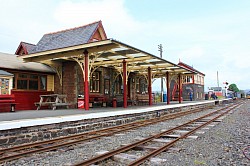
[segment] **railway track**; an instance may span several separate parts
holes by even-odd
[[[202,111],[202,109],[193,109],[191,110],[168,114],[152,119],[148,119],[134,122],[126,124],[102,129],[83,133],[70,136],[62,137],[51,140],[43,141],[32,143],[25,144],[8,148],[0,149],[0,163],[1,163],[13,160],[37,153],[40,153],[55,150],[59,148],[60,148],[73,145],[87,141],[113,135],[122,132],[135,129],[137,128],[146,126],[176,118],[184,116],[190,114]]]
[[[171,147],[179,141],[186,138],[197,131],[215,121],[240,105],[242,104],[240,103],[238,104],[230,105],[226,107],[217,110],[213,112],[180,125],[165,131],[143,139],[135,142],[131,144],[123,146],[113,150],[81,162],[80,162],[74,165],[77,166],[82,166],[94,164],[97,164],[113,157],[116,155],[126,152],[134,150],[139,147],[141,147],[140,149],[147,146],[148,147],[153,144],[154,145],[156,140],[161,140],[162,144],[162,145],[158,147],[154,147],[154,150],[148,150],[148,154],[147,152],[144,156],[135,157],[133,158],[137,158],[135,160],[131,162],[126,164],[126,165],[135,166],[142,164],[147,161],[151,158],[165,151]],[[183,133],[178,135],[175,133],[179,133],[180,130],[186,132],[181,132]]]

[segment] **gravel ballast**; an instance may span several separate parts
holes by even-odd
[[[250,166],[250,161],[243,155],[243,149],[250,146],[250,130],[249,126],[250,122],[250,102],[248,101],[244,105],[234,110],[232,114],[227,115],[223,120],[223,121],[207,131],[204,134],[200,134],[198,138],[194,142],[194,140],[187,139],[177,144],[177,147],[183,149],[177,153],[163,153],[157,157],[167,159],[167,162],[162,165],[180,166],[187,165],[187,166],[191,165],[198,166],[196,165],[219,166]]]

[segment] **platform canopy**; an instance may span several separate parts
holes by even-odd
[[[127,72],[134,72],[142,74],[147,72],[148,67],[150,67],[155,77],[160,77],[165,76],[166,72],[168,72],[171,74],[190,74],[195,73],[190,70],[173,63],[161,58],[146,52],[113,39],[108,39],[106,40],[98,41],[85,44],[72,46],[68,47],[51,50],[25,55],[19,56],[25,60],[23,61],[30,62],[40,62],[42,63],[48,61],[62,62],[63,61],[73,60],[75,58],[79,59],[84,57],[83,54],[84,51],[87,50],[89,54],[89,62],[91,67],[112,67],[118,70],[122,70],[122,62],[125,60],[127,63]]]

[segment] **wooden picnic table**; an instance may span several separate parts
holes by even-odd
[[[68,109],[69,103],[68,104],[66,100],[67,96],[68,95],[58,94],[50,94],[48,95],[40,95],[40,101],[35,103],[36,107],[37,105],[37,109],[38,111],[41,107],[42,106],[48,106],[48,107],[53,109],[54,111],[57,107],[62,106],[66,106]]]

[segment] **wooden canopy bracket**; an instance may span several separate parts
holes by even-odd
[[[104,52],[92,53],[88,56],[90,57],[94,57],[93,58],[89,60],[89,72],[90,70],[88,78],[93,74],[95,70],[99,68],[101,66],[94,66],[94,64],[98,57],[99,57],[105,52],[103,51]],[[81,68],[83,76],[83,79],[85,79],[84,74],[85,73],[84,70],[84,58],[85,58],[83,54],[81,54],[79,55],[70,57],[78,63]]]
[[[120,74],[122,78],[123,81],[123,70],[121,66],[122,66],[122,63],[116,63],[118,64],[113,64],[114,68],[116,69],[119,74],[118,75]],[[126,83],[128,80],[128,78],[132,70],[137,64],[138,63],[130,63],[131,66],[128,66],[127,64],[127,72]]]
[[[81,54],[75,57],[71,57],[72,59],[76,61],[79,65],[82,71],[83,76],[83,80],[85,80],[84,74],[85,76],[84,69],[84,55]]]
[[[41,62],[49,66],[55,70],[59,79],[61,87],[62,85],[62,63],[57,61],[45,61]]]

